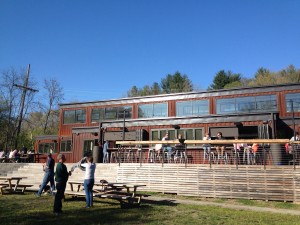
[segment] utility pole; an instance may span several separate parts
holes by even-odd
[[[19,135],[21,130],[22,121],[23,119],[23,115],[25,100],[27,91],[38,92],[38,90],[34,89],[28,87],[28,83],[30,70],[30,64],[28,64],[28,68],[26,76],[24,85],[13,84],[15,87],[23,89],[23,91],[21,101],[20,111],[18,123],[17,128],[16,138],[15,143],[15,148],[17,148]]]

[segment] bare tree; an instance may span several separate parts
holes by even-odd
[[[53,79],[48,79],[50,80],[45,79],[44,82],[44,87],[47,92],[46,94],[47,96],[47,101],[45,117],[44,130],[43,128],[44,134],[47,134],[47,130],[49,125],[50,120],[51,122],[51,117],[56,117],[56,119],[58,119],[57,108],[56,108],[59,102],[63,100],[64,98],[63,88],[60,85],[57,80]]]

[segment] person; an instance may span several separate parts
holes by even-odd
[[[89,208],[93,206],[93,191],[94,181],[94,177],[96,166],[95,162],[94,164],[93,162],[93,158],[92,156],[88,156],[87,158],[87,162],[80,165],[83,167],[85,167],[84,188],[86,196],[86,208]]]
[[[27,153],[27,148],[23,145],[22,149],[21,150],[21,155],[26,155]]]
[[[237,164],[240,164],[241,152],[242,144],[238,143],[234,143],[233,145],[234,149],[235,159]],[[238,140],[238,137],[235,137],[235,140]]]
[[[211,145],[209,144],[203,144],[204,155],[203,156],[203,163],[207,157],[210,161],[210,159]],[[211,138],[209,134],[210,133],[205,133],[205,137],[204,135],[203,140],[211,140]]]
[[[55,162],[53,158],[51,153],[48,154],[47,162],[43,165],[44,175],[43,181],[41,185],[40,186],[39,191],[36,193],[35,194],[36,197],[40,197],[43,191],[49,182],[50,182],[50,184],[51,194],[54,195],[55,186],[54,179],[54,170]]]
[[[108,161],[108,150],[109,144],[108,140],[106,140],[103,146],[103,163],[107,163]]]
[[[56,168],[55,174],[56,188],[57,191],[55,197],[54,202],[53,213],[56,213],[54,214],[59,215],[61,212],[62,214],[62,199],[64,198],[64,194],[66,186],[67,181],[69,177],[70,175],[71,177],[71,171],[68,172],[67,169],[66,165],[64,163],[66,160],[65,155],[61,154],[58,154],[57,158],[58,162]]]
[[[225,149],[225,146],[223,145],[219,145],[215,147],[217,148],[216,149],[218,156],[218,158],[223,158],[223,154]],[[217,140],[225,140],[225,139],[222,134],[222,132],[218,132],[217,135],[216,141]]]
[[[172,146],[171,148],[169,144],[165,144],[164,146],[163,144],[163,152],[167,151],[168,153],[167,157],[168,155],[168,160],[172,159],[171,158],[172,150]],[[162,141],[166,141],[169,140],[169,137],[167,132],[164,137],[163,136]]]
[[[19,157],[18,150],[16,149],[12,150],[12,148],[9,154],[9,161],[12,162],[18,162],[19,161]]]
[[[290,139],[290,141],[299,141],[300,140],[299,133],[297,132],[295,133],[295,136],[292,137],[292,138]],[[296,136],[296,137],[295,137]]]

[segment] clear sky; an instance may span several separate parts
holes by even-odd
[[[211,84],[216,73],[220,70],[230,70],[235,73],[240,73],[245,77],[252,78],[259,67],[264,67],[275,72],[292,64],[300,69],[300,0],[135,0],[0,0],[0,72],[12,67],[17,69],[31,65],[30,77],[39,83],[41,88],[43,79],[53,78],[59,81],[64,90],[65,96],[64,102],[103,100],[124,97],[129,89],[134,85],[138,87],[159,82],[168,74],[173,74],[177,71],[187,75],[198,89],[205,89]]]

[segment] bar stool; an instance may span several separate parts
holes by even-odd
[[[155,163],[155,150],[153,148],[149,148],[148,153],[147,162],[150,163],[148,162]]]
[[[110,163],[118,162],[118,152],[114,151],[112,151],[110,155]]]
[[[130,163],[134,162],[135,157],[134,150],[131,148],[127,150],[126,156],[126,160],[129,164]]]

